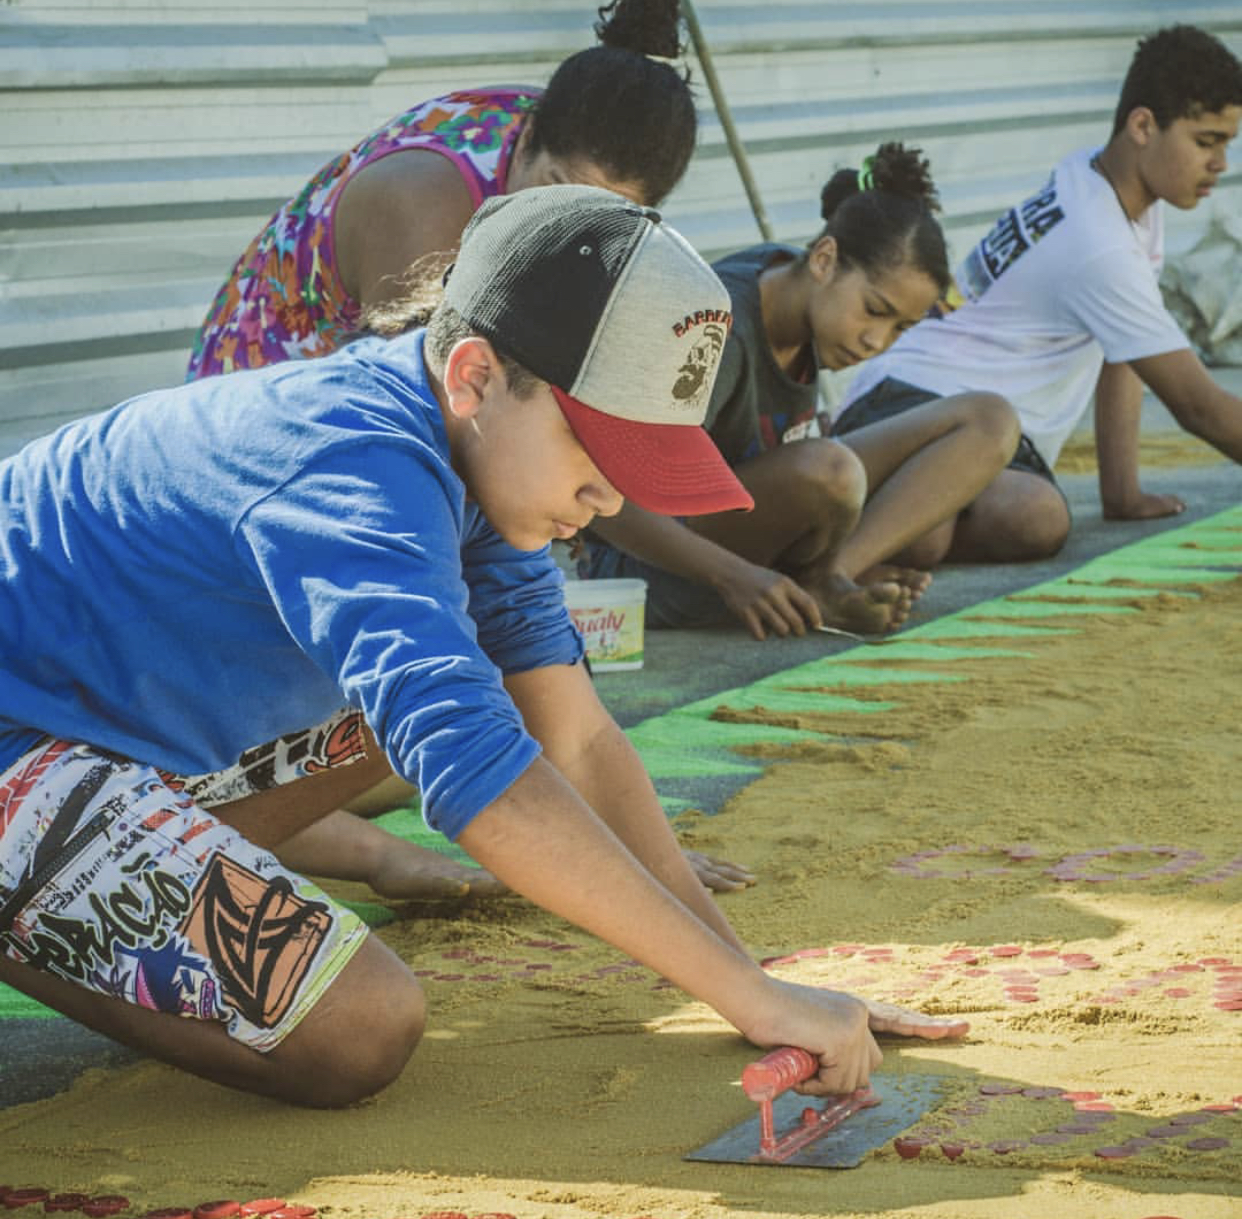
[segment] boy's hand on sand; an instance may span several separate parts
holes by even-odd
[[[1105,520],[1134,520],[1155,519],[1179,514],[1185,511],[1185,502],[1177,496],[1139,492],[1132,500],[1124,503],[1107,503],[1103,505],[1103,515]]]
[[[866,999],[861,999],[868,1013],[870,1030],[874,1033],[887,1033],[933,1040],[963,1036],[970,1028],[968,1021],[953,1017],[933,1017],[890,1003]]]
[[[731,891],[747,887],[756,881],[754,874],[742,866],[689,849],[684,849],[683,853],[702,884],[708,889],[715,892]]]
[[[788,1045],[800,1047],[819,1057],[820,1069],[817,1075],[799,1084],[795,1090],[804,1095],[820,1096],[851,1093],[868,1085],[870,1074],[881,1062],[881,1054],[868,1027],[868,1009],[859,999],[845,993],[774,980],[779,1005],[770,1023],[762,1031],[748,1034],[751,1040],[765,1049]]]
[[[509,895],[511,890],[490,872],[482,868],[461,864],[437,852],[394,837],[392,850],[387,852],[368,877],[369,886],[380,896],[394,900],[440,900],[456,898],[491,898]]]

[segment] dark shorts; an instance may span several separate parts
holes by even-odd
[[[838,438],[867,425],[879,422],[945,396],[893,378],[886,378],[853,403],[833,422],[831,435]],[[1044,460],[1029,437],[1023,433],[1013,458],[1007,468],[1037,475],[1061,490],[1051,469]]]

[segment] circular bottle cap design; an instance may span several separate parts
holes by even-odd
[[[1137,1153],[1137,1149],[1122,1145],[1095,1147],[1094,1154],[1098,1157],[1108,1159],[1115,1159],[1126,1158]]]
[[[44,1202],[50,1196],[50,1191],[41,1187],[21,1187],[7,1190],[3,1198],[4,1206],[11,1209],[16,1209],[32,1204]]]
[[[923,1140],[915,1138],[896,1138],[892,1144],[900,1157],[907,1159],[917,1158],[925,1145]]]
[[[129,1209],[130,1201],[127,1197],[120,1195],[97,1195],[81,1205],[81,1211],[92,1219],[103,1219]]]
[[[1203,1124],[1213,1120],[1213,1114],[1196,1111],[1177,1115],[1170,1118],[1168,1124],[1180,1127],[1189,1127]]]
[[[241,1209],[241,1203],[235,1200],[223,1199],[201,1203],[193,1209],[193,1219],[228,1219],[239,1214]]]
[[[1006,1154],[1018,1150],[1024,1145],[1024,1141],[1020,1140],[997,1140],[987,1144],[988,1148],[997,1154]]]
[[[239,1212],[242,1216],[266,1215],[287,1206],[286,1200],[281,1198],[262,1198],[252,1200],[241,1205]]]

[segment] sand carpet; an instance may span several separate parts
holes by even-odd
[[[751,864],[762,883],[721,899],[746,942],[781,975],[970,1017],[974,1029],[961,1044],[885,1043],[886,1075],[942,1075],[937,1106],[910,1133],[924,1142],[909,1159],[888,1142],[857,1168],[843,1171],[702,1164],[681,1156],[751,1115],[737,1076],[757,1054],[710,1012],[597,942],[515,898],[467,908],[407,908],[378,932],[422,975],[431,1001],[431,1032],[401,1080],[376,1100],[341,1113],[306,1113],[227,1092],[151,1063],[92,1073],[57,1098],[0,1112],[0,1180],[129,1195],[136,1209],[278,1194],[337,1216],[395,1219],[445,1211],[556,1219],[753,1219],[807,1215],[1014,1219],[1169,1216],[1222,1219],[1242,1213],[1242,844],[1237,826],[1242,752],[1235,715],[1242,676],[1242,512],[1233,512],[1119,551],[1063,581],[933,622],[882,648],[858,648],[640,725],[633,734],[657,774],[678,778],[680,828],[689,844]],[[716,816],[694,810],[687,776],[733,767],[740,790]]]

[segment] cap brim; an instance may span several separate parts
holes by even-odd
[[[641,508],[664,515],[703,515],[732,510],[750,510],[755,506],[752,498],[733,473],[707,432],[700,426],[632,422],[596,411],[553,385],[552,390],[574,434],[599,469],[620,494]]]

